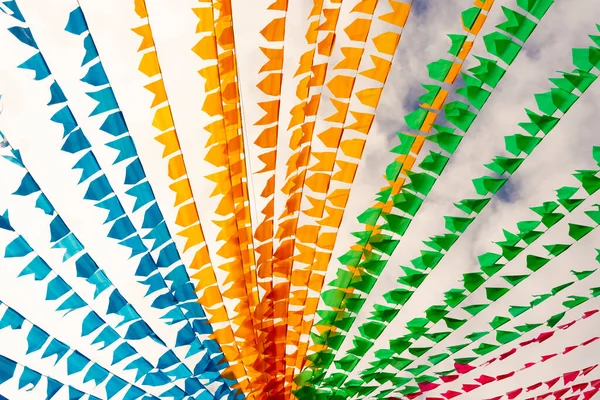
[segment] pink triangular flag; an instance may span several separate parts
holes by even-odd
[[[556,356],[558,354],[554,353],[556,354],[545,355],[541,357],[541,362],[544,362]]]
[[[552,379],[548,381],[544,382],[548,387],[549,389],[553,387],[560,379],[560,377],[558,377],[553,379]]]
[[[441,385],[431,382],[420,382],[422,383],[418,383],[419,389],[423,392],[430,391],[435,389]]]
[[[523,389],[521,388],[514,390],[506,394],[508,398],[509,399],[511,400],[516,398],[518,395],[522,393]]]
[[[458,396],[462,394],[462,393],[450,390],[446,392],[441,394],[444,398],[449,399],[451,399]]]
[[[571,372],[570,372],[563,374],[564,384],[567,385],[572,382],[579,376],[580,372],[581,371],[573,371]]]
[[[506,374],[500,375],[499,374],[496,378],[498,381],[506,379],[512,377],[515,373],[515,371],[512,371]]]
[[[445,383],[449,383],[454,381],[459,378],[459,375],[448,375],[444,376],[440,376],[440,379]]]
[[[583,393],[583,399],[581,400],[591,400],[600,390],[600,389],[596,388],[594,389],[593,389]]]
[[[456,371],[460,374],[465,374],[471,371],[476,368],[476,367],[468,365],[469,364],[461,364],[455,363],[454,366]]]
[[[553,392],[554,397],[557,399],[561,398],[563,395],[567,393],[570,389],[568,386],[567,388],[563,388],[559,390]]]
[[[474,380],[483,385],[487,384],[496,380],[495,378],[486,375],[482,375]]]
[[[523,347],[536,342],[536,339],[535,338],[528,341],[522,342],[519,344],[522,348]]]
[[[578,345],[574,346],[570,346],[565,348],[562,354],[566,354],[579,347]]]
[[[565,330],[569,328],[574,324],[576,323],[576,319],[565,324],[558,326],[557,327],[562,330]]]
[[[573,386],[572,387],[573,392],[577,392],[582,391],[587,387],[589,383],[588,382],[584,382]]]
[[[480,385],[474,384],[463,384],[461,390],[468,393],[469,392],[480,387]]]
[[[507,358],[513,354],[516,353],[516,348],[514,348],[510,350],[509,351],[504,353],[499,356],[500,360],[503,360]]]
[[[599,338],[600,340],[600,337],[595,337],[593,338],[588,340],[582,343],[582,346],[587,346],[587,345],[592,343],[598,340]]]
[[[546,331],[548,332],[544,332],[540,333],[536,339],[537,343],[541,343],[545,341],[553,336],[555,332],[553,331]]]

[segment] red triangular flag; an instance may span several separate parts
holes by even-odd
[[[507,358],[513,354],[516,353],[516,348],[514,348],[510,350],[509,351],[504,353],[499,356],[500,360],[503,360]]]
[[[486,375],[482,375],[474,380],[483,385],[496,381],[495,380],[495,378]]]
[[[497,376],[496,378],[498,381],[506,379],[512,377],[515,373],[515,371],[514,371],[509,372],[509,373]]]
[[[554,391],[553,394],[556,399],[558,399],[560,398],[570,390],[570,389],[568,386],[567,388],[563,388],[557,391]]]
[[[480,385],[474,384],[463,384],[461,390],[468,393],[469,392],[475,389],[480,387]]]
[[[553,387],[560,379],[559,377],[558,377],[551,380],[544,382],[548,387],[549,389]]]
[[[579,376],[580,372],[581,371],[573,371],[571,372],[570,372],[563,374],[564,384],[567,385],[572,382]]]
[[[435,389],[441,385],[431,382],[420,382],[422,383],[418,383],[419,388],[421,391],[422,392],[430,391]]]
[[[544,362],[556,356],[558,354],[554,353],[556,354],[545,355],[541,357],[541,362]]]
[[[586,376],[588,374],[595,369],[598,365],[597,364],[586,368],[582,370],[582,375]],[[594,384],[593,382],[597,382],[595,381],[592,382],[592,387]],[[600,380],[599,381],[600,383]]]
[[[444,376],[440,376],[440,379],[445,383],[449,383],[454,381],[459,378],[459,375],[448,375]]]
[[[554,335],[555,332],[553,331],[546,331],[548,332],[544,332],[540,333],[536,339],[537,343],[541,343],[545,341]]]
[[[524,389],[520,388],[515,390],[514,390],[506,394],[508,398],[509,399],[511,400],[516,398],[523,390]]]
[[[572,387],[573,392],[583,391],[588,385],[589,384],[588,382],[584,382],[573,386]]]
[[[531,339],[531,340],[519,343],[520,346],[523,347],[536,342],[536,339]]]
[[[476,368],[476,367],[468,365],[469,364],[461,364],[455,363],[454,366],[456,371],[460,374],[465,374],[471,371]]]
[[[449,399],[451,399],[458,396],[462,394],[462,393],[450,390],[446,392],[441,394],[444,398]]]
[[[576,320],[574,320],[570,322],[562,325],[558,326],[557,327],[562,330],[565,330],[569,328],[574,324],[576,323]]]
[[[593,338],[588,340],[582,343],[582,346],[587,346],[587,345],[592,343],[598,340],[599,338],[600,340],[600,337],[595,337]]]
[[[582,400],[591,400],[600,390],[599,388],[597,388],[583,393],[583,397],[584,396]]]

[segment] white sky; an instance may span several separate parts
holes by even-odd
[[[374,303],[383,303],[382,294],[393,288],[403,266],[418,255],[427,237],[444,233],[442,216],[454,214],[452,203],[474,195],[470,180],[485,173],[483,165],[505,150],[503,136],[517,133],[517,123],[525,120],[524,108],[536,109],[533,94],[550,89],[548,78],[571,68],[571,48],[592,45],[586,34],[593,34],[600,19],[600,4],[595,0],[563,0],[551,9],[482,111],[390,261],[350,333],[354,335]],[[85,189],[77,185],[79,173],[70,169],[77,159],[61,151],[62,128],[49,120],[56,108],[48,107],[48,83],[33,81],[30,72],[15,68],[34,53],[7,32],[14,20],[0,14],[0,91],[4,107],[0,127],[12,146],[20,150],[28,168],[61,216],[115,285],[165,341],[173,344],[176,331],[162,322],[133,275],[138,262],[128,259],[129,252],[107,236],[105,213],[83,198]],[[502,227],[514,231],[516,222],[535,217],[527,208],[553,198],[555,188],[579,183],[568,175],[578,169],[594,169],[591,147],[600,144],[597,134],[600,88],[596,82],[511,179],[510,197],[495,198],[406,306],[354,372],[366,368],[376,350],[387,347],[387,340],[405,333],[405,323],[439,301],[450,287],[460,287],[461,274],[477,269],[476,255],[497,249],[490,241],[502,240]],[[428,83],[426,65],[440,58],[450,45],[444,34],[461,32],[459,12],[473,3],[466,0],[419,1],[419,12],[409,18],[353,188],[326,282],[332,281],[339,263],[336,259],[354,242],[350,233],[362,229],[354,217],[372,203],[379,188],[385,185],[382,175],[392,156],[387,150],[395,145],[395,131],[406,129],[402,116],[413,109],[419,82]],[[219,201],[208,197],[214,185],[203,177],[214,170],[204,159],[207,119],[201,116],[204,82],[197,72],[204,64],[191,50],[197,41],[193,0],[146,0],[166,86],[189,175],[211,252],[216,251],[216,230],[209,220]],[[105,0],[101,2],[80,1],[108,75],[167,223],[174,234],[176,213],[165,161],[161,160],[162,146],[153,139],[157,132],[152,126],[151,95],[143,86],[150,81],[138,71],[140,37],[130,30],[142,24],[133,8],[133,1]],[[103,117],[87,117],[95,105],[84,92],[90,88],[81,81],[82,39],[64,31],[69,12],[77,6],[77,0],[17,1],[53,73],[69,99],[69,103],[124,207],[131,210],[131,199],[124,195],[124,165],[112,165],[116,152],[105,146],[110,136],[99,130]],[[112,353],[90,345],[90,338],[79,338],[79,327],[88,311],[78,310],[65,317],[54,311],[59,303],[44,301],[44,286],[30,277],[15,279],[30,258],[2,260],[0,270],[0,300],[10,305],[43,329],[107,368]],[[73,259],[62,266],[62,251],[50,248],[47,226],[52,219],[34,207],[35,199],[12,196],[22,178],[18,169],[6,161],[0,161],[0,213],[9,208],[12,224],[27,239],[35,250],[102,315],[108,300],[104,295],[93,301],[90,286],[75,278]],[[528,304],[533,294],[548,292],[551,288],[570,279],[568,271],[593,269],[600,235],[596,231],[452,335],[448,343],[456,344],[468,332],[482,330],[495,314],[505,314],[509,305]],[[256,86],[263,57],[256,44],[262,40],[259,32],[269,19],[255,10],[265,10],[273,1],[257,0],[250,2],[234,0],[235,32],[248,143],[261,132],[253,123],[262,115],[255,102],[262,100]],[[514,378],[486,386],[462,398],[484,399],[599,362],[600,342],[596,342],[587,349],[580,349],[517,374]],[[22,331],[0,330],[0,353],[55,378],[102,398],[105,391],[91,382],[81,385],[83,372],[67,378],[65,359],[55,366],[52,359],[39,360],[41,352],[25,355],[26,341]],[[540,345],[534,345],[485,371],[489,375],[504,374],[528,362],[600,334],[598,315]],[[305,18],[311,7],[290,1],[284,74],[293,73],[304,49]],[[593,275],[512,322],[510,326],[549,318],[569,294],[586,295],[589,287],[600,286],[600,275]],[[544,254],[541,245],[567,240],[567,225],[564,221],[504,269],[512,274],[524,270],[525,254]],[[16,382],[0,385],[0,394],[13,399],[43,398],[46,389],[42,383],[32,392],[16,391]],[[515,8],[515,0],[497,1],[482,34],[490,33],[503,17],[500,6]],[[143,339],[134,347],[153,363],[162,353],[150,339]],[[570,222],[585,222],[583,212],[600,200],[595,194],[566,219]],[[294,84],[284,80],[282,108],[292,108]],[[580,316],[583,311],[599,307],[597,300],[568,313],[564,322]],[[444,388],[455,389],[484,372],[479,370]],[[111,371],[131,380],[133,373],[116,366]],[[0,247],[9,243],[12,235],[0,230]],[[484,44],[478,39],[473,54],[485,55]],[[284,136],[278,149],[284,158],[288,139]],[[264,186],[264,178],[258,175],[251,180],[256,187]],[[486,294],[478,292],[468,302],[480,303]],[[254,154],[250,154],[250,169],[260,166]],[[256,211],[265,202],[255,193]],[[511,349],[506,345],[484,359]],[[449,363],[442,363],[434,371],[449,369]],[[193,255],[187,253],[182,260],[188,265]],[[535,330],[522,339],[535,337],[541,331]],[[142,215],[136,214],[131,220],[140,224]],[[282,197],[276,198],[276,207],[283,207]],[[197,356],[185,361],[192,368]],[[69,398],[64,390],[56,398]],[[277,173],[286,169],[283,159]],[[352,347],[349,339],[341,350]],[[174,238],[181,249],[184,241]],[[358,1],[349,1],[344,10]]]

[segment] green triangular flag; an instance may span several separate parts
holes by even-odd
[[[479,195],[484,196],[489,193],[496,194],[508,180],[508,178],[493,178],[488,176],[484,176],[473,180],[472,181],[476,191]]]
[[[589,299],[586,297],[580,296],[576,296],[572,295],[572,296],[567,297],[572,300],[568,300],[562,303],[567,308],[571,309],[587,301]]]
[[[514,340],[519,338],[521,335],[517,332],[506,331],[498,330],[496,333],[496,339],[499,343],[504,344],[506,344]]]
[[[466,344],[462,344],[449,346],[446,348],[453,354],[461,350],[469,345],[469,343],[464,343]]]
[[[404,305],[410,298],[414,292],[403,288],[399,288],[384,294],[384,297],[388,303],[393,304],[397,304]]]
[[[568,249],[571,245],[572,244],[553,244],[551,245],[543,245],[543,246],[552,256],[556,257],[558,256]]]
[[[535,299],[530,302],[530,306],[533,307],[543,302],[552,296],[552,294],[544,294],[542,295],[535,295],[536,297],[536,299]]]
[[[437,143],[442,150],[444,150],[450,154],[453,154],[460,143],[463,137],[449,132],[438,132],[438,133],[426,137],[426,139],[431,141]],[[437,125],[433,125],[434,129]]]
[[[472,293],[473,292],[480,286],[485,282],[485,279],[480,272],[477,272],[473,273],[469,273],[463,274],[463,278],[464,284],[465,289]]]
[[[381,214],[382,209],[376,208],[369,208],[357,217],[358,222],[362,224],[369,225],[373,225],[377,224],[377,222]]]
[[[489,324],[493,329],[496,329],[510,321],[510,318],[500,316],[496,316]]]
[[[455,330],[459,328],[467,322],[467,320],[461,320],[453,318],[447,317],[443,318],[448,328],[452,330]]]
[[[412,347],[408,349],[410,353],[416,357],[420,357],[421,356],[431,349],[431,347],[424,347],[418,348]]]
[[[485,336],[489,334],[489,332],[485,331],[481,332],[474,332],[464,337],[467,339],[472,341],[472,342],[476,341]]]
[[[514,275],[502,276],[502,278],[512,286],[514,287],[524,280],[530,275],[526,274],[524,275]]]
[[[558,286],[553,288],[551,291],[552,295],[555,295],[561,291],[572,285],[575,282],[567,282],[569,283],[562,284]]]
[[[469,214],[474,213],[478,214],[488,204],[491,199],[489,198],[484,198],[482,199],[466,199],[462,200],[458,203],[454,204],[457,208],[469,215]]]
[[[543,324],[524,324],[526,325],[515,326],[515,329],[522,333],[526,333],[542,325]]]
[[[419,366],[412,368],[406,369],[406,371],[415,377],[419,375],[420,375],[426,371],[431,368],[431,365],[419,365]]]
[[[467,297],[468,296],[464,294],[464,289],[452,289],[444,293],[445,297],[445,303],[449,306],[453,308],[455,307]]]
[[[579,281],[580,281],[586,278],[598,270],[596,269],[592,270],[591,270],[576,272],[578,271],[571,270],[571,273],[573,273]]]
[[[387,223],[387,224],[392,232],[396,233],[401,236],[404,235],[411,221],[411,219],[405,217],[392,214],[387,214],[383,216]]]
[[[591,232],[594,228],[589,226],[582,225],[569,223],[569,236],[575,240],[577,241]]]
[[[517,0],[517,5],[535,17],[540,21],[544,15],[553,4],[555,0]]]
[[[491,352],[495,350],[501,346],[497,345],[489,344],[485,343],[481,343],[477,348],[473,349],[473,352],[481,356],[482,356]]]
[[[431,172],[439,176],[443,170],[450,159],[441,153],[430,151],[429,154],[425,158],[418,166],[422,169]]]
[[[446,310],[446,306],[444,305],[435,305],[431,306],[425,311],[427,319],[429,319],[431,322],[436,323],[440,320],[447,314],[448,314],[449,310]]]
[[[548,318],[547,325],[552,328],[557,324],[559,323],[566,313],[564,312],[552,316],[549,320]]]
[[[514,317],[516,317],[529,310],[532,307],[520,306],[510,306],[509,309],[509,313]]]
[[[430,85],[422,84],[421,86],[428,92],[424,94],[419,97],[418,100],[420,103],[424,103],[425,106],[431,106],[433,103],[438,94],[441,89],[441,87],[437,85]]]
[[[458,55],[463,45],[467,38],[467,36],[465,35],[449,34],[447,35],[450,39],[452,43],[451,47],[448,53],[454,56]]]
[[[418,197],[407,190],[403,190],[402,192],[398,194],[393,196],[393,202],[395,207],[404,212],[412,216],[414,216],[421,206],[423,201],[423,200]]]
[[[428,72],[430,78],[437,81],[444,82],[445,79],[452,66],[452,62],[444,59],[440,59],[427,65]],[[419,128],[412,128],[415,129],[419,129],[420,125]]]
[[[499,299],[500,298],[510,290],[508,288],[498,287],[488,287],[490,288],[486,288],[486,295],[487,299],[493,302]]]
[[[453,233],[463,233],[474,219],[474,218],[457,217],[451,216],[444,216],[446,229],[447,229]]]
[[[426,334],[424,336],[428,339],[435,343],[439,343],[451,334],[451,332],[440,332],[436,333]]]
[[[428,360],[432,365],[436,365],[446,359],[450,356],[448,353],[442,353],[440,354],[439,354],[428,357]]]
[[[495,26],[498,28],[515,37],[524,43],[527,40],[537,25],[537,24],[521,14],[506,7],[502,6],[502,9],[507,19],[507,21]]]
[[[550,259],[533,255],[527,255],[526,260],[526,264],[527,268],[534,272],[538,270],[550,261]]]
[[[416,140],[416,136],[414,135],[397,132],[397,135],[400,141],[400,145],[396,146],[392,151],[397,154],[408,155],[410,152],[410,150]]]
[[[481,11],[481,9],[476,7],[471,7],[461,13],[461,17],[463,25],[468,30],[470,30],[473,26],[479,15]]]
[[[490,305],[488,304],[473,304],[462,308],[464,309],[464,310],[473,316],[477,315],[478,313],[482,311]]]

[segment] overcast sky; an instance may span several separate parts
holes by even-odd
[[[475,195],[471,180],[487,173],[483,165],[498,155],[505,155],[504,136],[520,132],[517,123],[527,120],[524,108],[537,110],[534,95],[550,89],[549,79],[572,69],[571,48],[591,46],[588,34],[599,34],[595,24],[600,22],[600,3],[596,0],[565,0],[553,5],[479,115],[422,208],[369,297],[350,334],[358,334],[358,326],[367,319],[374,303],[385,303],[382,294],[394,288],[403,271],[398,266],[407,265],[426,248],[421,242],[431,236],[445,233],[443,215],[458,215],[451,204]],[[21,151],[26,165],[61,216],[118,289],[165,342],[174,342],[176,332],[160,320],[161,313],[152,309],[134,275],[137,263],[117,241],[107,238],[106,213],[84,199],[85,188],[77,185],[80,173],[71,169],[78,158],[62,151],[62,127],[49,120],[57,108],[48,107],[48,81],[33,81],[31,72],[16,68],[33,54],[33,50],[14,38],[7,30],[15,21],[0,13],[0,92],[3,104],[0,127],[12,146]],[[580,185],[570,174],[576,170],[596,168],[590,149],[600,144],[597,128],[600,88],[596,82],[544,140],[436,268],[353,373],[368,368],[376,350],[387,347],[388,339],[406,334],[405,325],[412,318],[424,316],[424,310],[443,301],[443,292],[461,285],[462,273],[478,270],[477,255],[498,249],[492,242],[502,240],[502,228],[516,232],[516,222],[537,218],[528,208],[555,198],[555,188]],[[429,83],[426,65],[444,56],[451,43],[445,34],[462,32],[460,12],[472,5],[472,0],[414,1],[370,134],[337,241],[326,282],[334,279],[339,257],[354,242],[351,233],[362,229],[355,217],[374,202],[376,192],[385,185],[384,169],[395,156],[387,151],[397,145],[395,132],[407,129],[402,116],[415,109],[421,83]],[[217,230],[210,220],[219,200],[209,197],[214,185],[204,177],[216,170],[205,160],[208,120],[201,112],[204,96],[204,81],[197,72],[204,64],[191,50],[198,40],[194,9],[199,3],[192,0],[146,0],[168,96],[211,255],[216,252]],[[159,133],[152,126],[151,94],[143,88],[151,81],[138,70],[140,37],[130,30],[144,23],[135,13],[132,0],[80,1],[107,73],[168,226],[175,233],[176,212],[162,146],[153,139]],[[130,210],[134,202],[125,194],[124,165],[113,165],[116,152],[105,146],[111,137],[99,130],[103,117],[88,117],[96,104],[85,94],[91,88],[78,80],[82,77],[83,39],[64,31],[70,13],[77,5],[77,0],[17,0],[53,75],[63,88],[75,116],[91,143],[93,150],[125,208]],[[123,371],[123,363],[109,368],[111,352],[90,345],[90,338],[80,338],[80,325],[88,311],[78,310],[64,317],[55,310],[60,303],[45,301],[44,284],[30,277],[16,278],[29,259],[2,259],[0,271],[0,300],[22,313],[27,319],[128,381],[134,377],[133,371]],[[106,295],[93,300],[93,290],[75,276],[74,259],[62,265],[62,250],[52,249],[47,231],[51,218],[35,207],[35,199],[12,196],[21,181],[22,169],[0,159],[0,215],[8,208],[13,226],[50,265],[102,316],[107,305]],[[555,286],[574,279],[568,271],[597,269],[595,248],[600,246],[600,234],[594,232],[476,317],[447,339],[449,344],[458,344],[467,333],[489,329],[487,323],[497,314],[507,315],[508,306],[528,304],[534,294],[547,293]],[[257,46],[265,43],[259,32],[274,14],[263,13],[273,0],[233,1],[237,52],[247,143],[253,142],[262,129],[253,125],[262,115],[256,103],[265,99],[255,87],[264,58]],[[600,341],[463,396],[470,399],[488,398],[599,362]],[[599,314],[539,345],[533,345],[502,362],[493,363],[484,373],[491,376],[502,374],[600,334]],[[27,343],[23,332],[0,329],[0,354],[102,398],[104,385],[81,384],[83,373],[68,377],[64,359],[55,367],[53,358],[40,360],[40,352],[25,355]],[[286,40],[282,124],[287,126],[295,90],[291,77],[306,46],[304,38],[310,6],[303,2],[290,2]],[[506,267],[506,274],[525,273],[525,254],[546,255],[541,245],[568,241],[568,223],[590,223],[582,213],[600,200],[596,194]],[[506,325],[510,327],[549,319],[568,295],[587,295],[591,287],[600,286],[600,274],[595,274]],[[29,392],[17,391],[16,381],[0,385],[0,394],[12,399],[43,398],[44,384]],[[494,26],[504,19],[500,6],[516,9],[516,0],[497,0],[481,35],[494,31]],[[251,177],[253,219],[266,202],[257,195],[266,178],[257,174]],[[156,362],[161,352],[149,338],[134,347],[151,362]],[[280,130],[278,185],[283,184],[288,137]],[[567,314],[565,322],[578,317],[586,310],[598,308],[598,301],[593,300]],[[458,389],[484,372],[479,369],[442,389]],[[469,304],[483,303],[486,294],[481,289],[468,299]],[[358,0],[348,0],[343,4],[341,25],[348,21],[346,13]],[[479,37],[471,54],[486,56],[485,46]],[[0,247],[6,246],[15,236],[0,229]],[[261,166],[256,153],[249,152],[250,172]],[[505,345],[482,359],[489,359],[511,349]],[[450,370],[451,364],[444,361],[434,371]],[[144,214],[134,214],[131,220],[140,226]],[[524,341],[539,335],[540,329],[523,336]],[[576,382],[598,378],[599,370]],[[188,266],[194,255],[184,253],[183,262]],[[340,352],[352,348],[351,340],[347,340]],[[276,207],[283,208],[283,197],[276,197]],[[181,250],[185,241],[177,236],[176,243]],[[470,56],[466,63],[472,67],[476,61]],[[545,393],[543,387],[527,395]],[[69,398],[65,390],[55,398]],[[185,361],[192,368],[196,357]],[[459,357],[471,355],[467,349]]]

